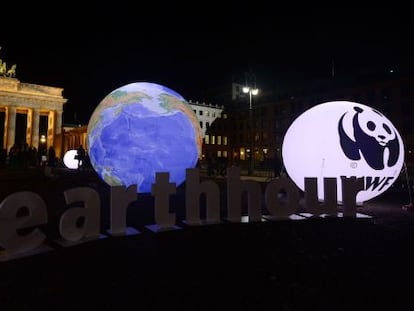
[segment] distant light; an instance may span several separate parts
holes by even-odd
[[[394,72],[394,69],[390,69],[389,72],[392,73]]]
[[[250,89],[249,87],[243,87],[242,89],[243,93],[249,93]]]
[[[252,89],[252,95],[258,95],[259,91],[259,89]]]
[[[78,160],[74,159],[77,154],[77,150],[73,149],[66,152],[63,158],[63,161],[66,167],[70,169],[77,169],[78,167]]]
[[[46,138],[45,135],[41,135],[40,141],[41,143],[45,143],[46,142]]]

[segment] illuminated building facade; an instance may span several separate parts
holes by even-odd
[[[62,95],[63,89],[61,88],[27,83],[23,83],[14,77],[0,76],[0,143],[3,149],[9,151],[14,145],[34,147],[38,150],[44,149],[45,150],[51,146],[55,147],[56,155],[60,158],[62,151],[62,123],[63,107],[67,100]]]
[[[63,124],[62,132],[63,142],[63,149],[65,152],[69,150],[76,149],[78,149],[82,144],[83,148],[88,149],[87,140],[87,125],[81,125]]]
[[[190,100],[189,103],[197,117],[199,121],[202,132],[203,141],[202,158],[208,157],[222,157],[227,158],[230,150],[227,133],[227,114],[224,110],[224,106],[213,105],[204,103],[194,102]]]
[[[275,156],[281,158],[281,149],[284,137],[288,128],[297,117],[311,107],[325,102],[341,100],[357,102],[377,109],[393,122],[403,138],[407,165],[414,165],[414,66],[407,65],[401,67],[399,71],[386,70],[380,71],[369,71],[341,76],[336,76],[330,79],[316,81],[305,85],[298,84],[280,87],[276,90],[261,90],[258,96],[254,97],[252,108],[252,114],[253,122],[250,122],[249,105],[248,98],[241,91],[242,85],[233,83],[232,90],[232,98],[227,101],[225,109],[228,116],[228,130],[226,134],[229,138],[230,151],[229,160],[245,166],[249,156],[251,135],[253,135],[253,150],[255,169],[272,167]]]

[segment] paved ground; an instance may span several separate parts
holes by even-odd
[[[373,218],[286,220],[256,223],[225,223],[207,226],[187,227],[179,221],[180,230],[153,233],[144,226],[153,223],[152,196],[142,196],[129,208],[128,225],[141,229],[141,233],[135,236],[111,237],[70,247],[62,247],[50,240],[47,244],[53,247],[52,251],[0,263],[0,310],[165,310],[215,310],[227,308],[234,310],[348,310],[352,309],[379,310],[405,310],[413,308],[412,285],[414,274],[414,212],[404,211],[401,207],[408,202],[408,196],[402,191],[393,190],[359,208],[357,211]],[[61,197],[62,189],[80,185],[92,186],[99,190],[103,199],[102,227],[106,228],[108,221],[106,187],[87,172],[65,173],[57,171],[47,177],[37,173],[15,175],[0,180],[0,197],[21,189],[39,192],[47,202],[51,219],[57,220],[64,208]],[[179,220],[182,219],[184,198],[182,188],[170,202]],[[43,229],[52,237],[56,234],[56,223]]]

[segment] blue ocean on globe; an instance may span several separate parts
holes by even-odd
[[[93,113],[88,125],[88,151],[93,168],[104,181],[111,186],[128,186],[136,184],[138,193],[150,193],[157,172],[169,172],[171,181],[178,186],[185,181],[186,169],[195,167],[201,153],[201,130],[196,116],[191,107],[182,96],[166,87],[161,85],[145,82],[139,82],[126,85],[113,91],[102,100]]]

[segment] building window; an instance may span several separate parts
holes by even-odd
[[[208,122],[206,122],[206,129],[209,129],[210,125],[210,123]]]
[[[205,144],[209,144],[209,135],[205,135],[204,140]]]
[[[200,127],[203,128],[203,122],[202,121],[198,122],[200,123]]]
[[[223,157],[226,157],[227,159],[228,155],[227,151],[223,151]]]
[[[220,157],[222,156],[222,153],[219,149],[217,152],[217,156]]]
[[[217,136],[217,144],[220,145],[221,145],[221,141],[222,143],[221,139],[222,137],[221,136]]]
[[[202,116],[203,115],[203,111],[201,110],[199,110],[199,115]]]
[[[227,136],[223,136],[223,145],[227,145],[228,144],[227,140]]]
[[[214,146],[215,142],[215,136],[213,136],[215,135],[211,136],[211,144],[213,144]]]

